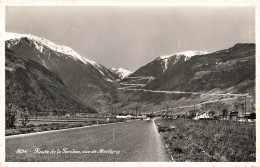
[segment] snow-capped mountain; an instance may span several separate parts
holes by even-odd
[[[241,104],[242,99],[236,97],[230,101],[223,100],[230,98],[230,94],[249,94],[250,98],[247,98],[247,103],[254,107],[255,101],[255,60],[256,56],[255,51],[255,44],[249,43],[237,44],[230,48],[209,53],[205,52],[184,52],[167,56],[161,56],[150,63],[140,68],[128,77],[124,78],[120,83],[119,91],[122,91],[122,98],[126,98],[124,108],[132,108],[132,104],[128,102],[130,99],[138,104],[142,105],[142,112],[148,112],[165,109],[165,104],[170,104],[173,108],[181,106],[192,106],[195,104],[206,102],[215,102],[213,103],[206,103],[213,108],[211,109],[221,106],[232,106],[234,103]],[[185,108],[175,109],[170,111],[183,114],[193,109],[189,107]],[[154,78],[148,80],[148,76],[154,76]],[[166,68],[163,61],[167,62]],[[214,103],[219,100],[219,102]]]
[[[184,53],[189,57],[193,57],[188,60],[180,61],[182,58],[173,65],[169,67],[163,74],[159,76],[147,85],[146,87],[153,90],[177,90],[191,92],[208,91],[214,89],[224,90],[225,89],[239,87],[239,93],[245,93],[241,91],[245,89],[252,86],[246,84],[253,83],[254,74],[255,66],[254,68],[255,54],[255,44],[237,44],[233,46],[233,47],[215,52],[210,53],[204,52],[192,52]],[[204,55],[202,56],[195,56],[197,55]],[[173,58],[174,56],[167,59]],[[182,53],[178,55],[182,55]]]
[[[77,96],[82,100],[86,102],[91,102],[95,101],[95,104],[102,104],[108,101],[111,101],[111,98],[114,97],[114,93],[115,87],[112,81],[120,78],[117,76],[108,69],[102,65],[95,62],[87,59],[81,56],[76,52],[72,49],[66,46],[58,45],[46,39],[31,35],[26,34],[6,33],[5,36],[6,41],[5,43],[7,48],[14,51],[18,54],[22,55],[23,57],[34,61],[42,65],[50,71],[55,73],[60,78],[73,94]]]
[[[184,57],[184,61],[186,61],[190,59],[192,57],[198,55],[203,55],[211,53],[207,51],[183,51],[185,52],[181,52],[170,55],[160,56],[160,57],[156,59],[158,60],[162,60],[162,61],[161,65],[162,63],[163,71],[164,71],[168,68],[169,62],[172,58],[174,58],[174,62],[172,62],[173,64],[177,62],[181,57]]]
[[[210,53],[206,51],[184,51],[186,52],[181,52],[168,55],[161,56],[157,58],[151,62],[140,68],[130,75],[129,77],[157,77],[163,73],[171,66],[180,61],[186,61],[190,59],[191,57],[208,54]]]
[[[46,48],[46,47],[58,53],[62,53],[60,54],[56,54],[59,56],[64,56],[64,55],[73,59],[76,61],[78,60],[82,62],[87,65],[91,64],[93,66],[98,69],[101,74],[104,75],[104,67],[101,65],[84,57],[80,56],[77,52],[70,48],[70,47],[62,45],[58,45],[44,38],[42,38],[29,34],[20,34],[16,33],[6,32],[5,35],[5,41],[10,41],[7,45],[8,48],[11,48],[15,46],[22,38],[26,38],[32,41],[32,43],[37,50],[41,53],[44,54],[44,48]]]
[[[122,79],[130,75],[132,72],[128,70],[121,68],[116,69],[116,68],[111,67],[110,70],[114,73],[121,79]]]

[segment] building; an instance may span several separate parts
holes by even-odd
[[[75,116],[78,117],[82,117],[87,115],[84,113],[76,113]]]
[[[229,120],[234,121],[236,121],[237,123],[238,117],[238,112],[234,111],[235,112],[230,112],[229,116]]]
[[[70,117],[72,115],[69,113],[65,113],[65,115],[66,117]]]
[[[230,112],[226,109],[224,109],[219,113],[221,114],[217,117],[219,117],[219,121],[226,121],[230,119],[228,118],[230,118],[228,113]]]
[[[197,112],[195,117],[192,119],[197,120],[213,120],[214,119],[214,115],[210,114],[208,113],[210,112],[203,112],[201,113]]]

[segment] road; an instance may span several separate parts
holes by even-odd
[[[62,131],[56,131],[48,133],[42,133],[26,135],[6,137],[6,162],[22,162],[24,161],[29,162],[128,162],[132,161],[153,162],[169,161],[165,153],[162,141],[154,123],[155,122],[137,121],[131,121],[133,122],[128,122],[81,128]]]

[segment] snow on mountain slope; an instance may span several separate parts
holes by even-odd
[[[82,57],[72,49],[66,46],[61,46],[42,38],[37,37],[33,35],[20,34],[10,33],[6,33],[6,38],[5,44],[6,48],[27,59],[38,63],[44,67],[48,70],[56,74],[63,82],[69,90],[71,92],[77,97],[81,100],[89,104],[94,105],[101,105],[111,103],[116,96],[116,86],[113,82],[120,78],[104,66],[100,64],[94,62]]]
[[[185,61],[189,60],[192,56],[199,55],[204,55],[209,53],[211,52],[205,51],[183,51],[185,52],[181,52],[169,55],[161,56],[158,58],[156,59],[158,60],[162,60],[163,71],[165,71],[168,67],[169,59],[173,57],[174,56],[175,56],[175,60],[174,63],[175,63],[179,60],[181,56],[185,56],[184,61]]]
[[[122,79],[130,75],[132,72],[128,70],[126,70],[122,68],[116,69],[112,67],[112,68],[109,69]]]
[[[181,63],[187,61],[192,57],[198,55],[205,55],[209,53],[210,52],[204,51],[184,51],[186,52],[181,52],[168,55],[161,56],[157,58],[145,65],[141,67],[131,74],[129,75],[128,79],[128,81],[126,77],[123,82],[130,82],[129,77],[151,77],[155,78],[161,75],[168,69],[172,66],[173,66],[177,63]]]
[[[191,57],[197,55],[202,55],[210,53],[211,52],[205,51],[185,51],[183,52],[175,53],[170,55],[162,56],[158,57],[161,59],[166,59],[171,57],[175,55],[177,56],[181,56],[182,55],[187,57]]]
[[[5,41],[10,40],[14,40],[13,42],[8,44],[9,49],[11,47],[13,47],[9,45],[16,45],[19,41],[21,38],[25,37],[33,41],[34,44],[36,48],[39,52],[43,53],[43,46],[45,46],[55,51],[66,55],[74,59],[75,60],[79,60],[85,64],[87,65],[90,64],[92,65],[99,70],[102,75],[104,75],[104,73],[102,71],[102,66],[99,64],[95,62],[81,56],[75,51],[69,47],[67,46],[62,45],[58,45],[44,38],[42,38],[29,34],[22,34],[7,32],[5,32]]]

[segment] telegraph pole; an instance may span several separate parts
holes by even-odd
[[[220,106],[218,104],[218,119],[220,115]]]
[[[246,114],[246,106],[247,96],[243,97],[246,99],[243,100],[245,100],[244,104],[245,102],[245,106],[243,107],[245,107],[244,112],[245,110],[245,116]]]
[[[136,106],[136,120],[137,118],[137,104]]]
[[[243,112],[245,116],[245,112],[244,103],[242,101],[242,105],[241,103],[243,111]]]
[[[244,116],[245,114],[244,118],[246,115],[246,111],[247,105],[246,107],[247,96],[245,96],[244,99],[245,100],[244,105],[245,103],[244,108],[245,113]],[[247,117],[246,120],[248,120]]]
[[[163,116],[164,110],[164,108],[163,108],[161,116]]]

